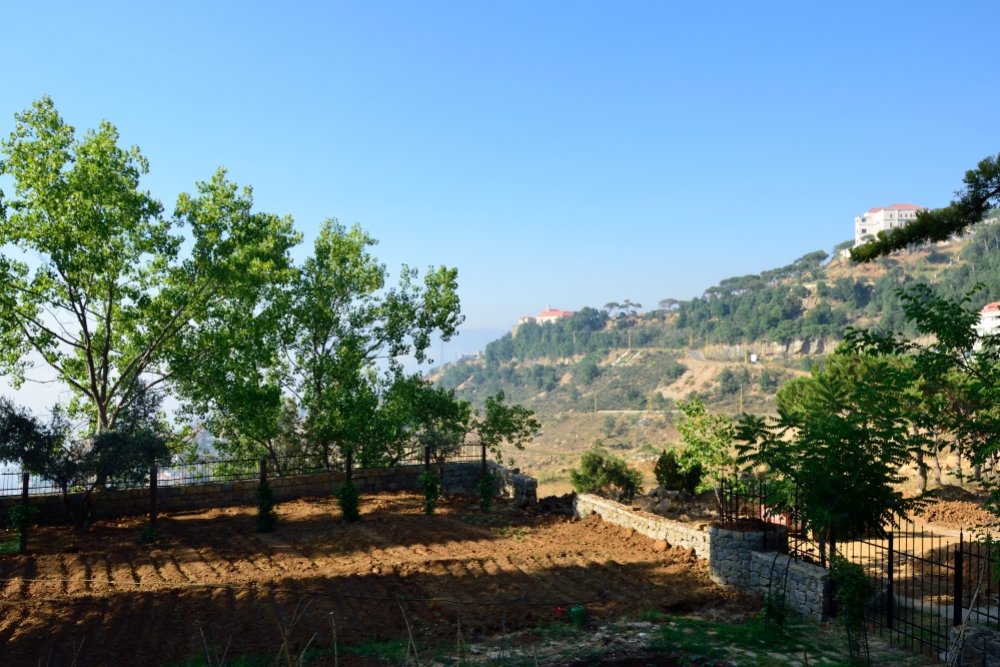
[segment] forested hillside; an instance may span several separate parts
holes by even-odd
[[[541,400],[561,409],[593,409],[595,403],[608,409],[644,409],[662,406],[670,392],[662,389],[683,375],[692,361],[684,350],[698,350],[711,345],[742,345],[762,342],[782,344],[805,340],[834,341],[840,339],[847,327],[860,326],[906,331],[908,327],[896,292],[902,284],[918,280],[930,283],[945,296],[963,295],[980,283],[971,305],[979,307],[1000,297],[1000,223],[996,217],[976,227],[961,240],[909,249],[866,265],[856,265],[821,251],[810,252],[788,265],[757,274],[727,278],[688,302],[665,298],[660,309],[643,314],[587,307],[568,318],[542,325],[527,322],[488,345],[481,359],[446,365],[435,379],[474,401],[500,389],[521,402]],[[731,400],[737,391],[773,393],[784,367],[807,368],[809,360],[783,359],[777,367],[721,368],[715,390],[706,393],[706,400]],[[624,364],[615,361],[613,351],[630,351],[638,355]]]

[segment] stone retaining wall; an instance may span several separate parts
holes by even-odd
[[[772,581],[772,564],[776,563],[773,577],[781,576],[772,585],[784,585],[786,607],[804,616],[817,620],[824,620],[829,614],[829,573],[823,568],[795,561],[785,554],[763,553],[764,531],[738,531],[706,526],[696,527],[637,510],[613,501],[589,494],[577,494],[574,500],[574,515],[580,517],[597,514],[606,522],[634,530],[653,539],[666,541],[669,545],[692,549],[699,557],[708,561],[710,576],[714,581],[762,595],[768,594],[768,583]]]
[[[256,504],[257,479],[233,482],[220,482],[179,486],[160,486],[157,491],[157,507],[160,512],[179,511],[215,507]],[[344,472],[336,471],[281,477],[268,477],[276,500],[281,501],[310,496],[330,496],[344,479]],[[419,477],[424,468],[421,464],[382,469],[360,469],[354,471],[354,481],[362,494],[401,490],[420,490]],[[99,518],[145,514],[150,510],[149,488],[95,492],[94,498]],[[495,492],[498,497],[512,499],[521,506],[536,503],[537,482],[533,478],[502,467],[489,461],[487,465],[497,480]],[[481,463],[477,462],[448,463],[443,467],[443,493],[478,495],[478,484],[481,474]],[[39,507],[39,523],[63,523],[66,519],[66,508],[61,494],[30,496],[30,503]],[[9,508],[21,502],[19,495],[0,498],[0,521],[5,520]],[[83,493],[70,494],[71,503],[82,503]]]
[[[765,537],[763,531],[738,531],[712,526],[709,530],[710,555],[709,560],[710,577],[717,583],[725,584],[744,589],[750,588],[751,575],[751,554],[757,551],[762,551]]]
[[[656,540],[664,540],[670,545],[694,550],[698,558],[710,559],[710,542],[709,533],[696,527],[645,512],[637,511],[614,501],[589,494],[576,494],[574,501],[574,516],[585,517],[596,513],[606,522],[632,529],[641,534]]]
[[[958,667],[978,667],[982,666],[993,667],[1000,666],[1000,631],[986,627],[968,624],[964,628],[961,626],[950,628],[949,646],[954,646],[960,632],[962,633],[962,646],[956,660],[952,663]]]
[[[747,589],[757,593],[764,597],[770,595],[784,595],[786,605],[804,616],[820,622],[830,615],[830,578],[829,571],[819,566],[798,561],[788,555],[777,553],[763,553],[755,551],[750,554],[750,568]]]

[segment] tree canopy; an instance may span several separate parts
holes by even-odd
[[[13,179],[13,197],[0,199],[0,247],[17,249],[0,257],[0,370],[19,385],[33,362],[41,362],[75,393],[72,409],[87,416],[94,433],[112,430],[139,390],[141,377],[152,386],[170,379],[177,370],[171,360],[205,358],[220,351],[207,336],[191,347],[192,333],[214,326],[221,330],[224,317],[244,317],[258,303],[260,293],[282,275],[289,265],[288,251],[298,240],[290,219],[253,211],[250,188],[239,190],[220,169],[209,181],[197,184],[197,194],[180,196],[173,217],[165,217],[162,205],[139,185],[149,165],[137,147],[121,148],[117,130],[107,121],[80,137],[59,115],[51,99],[43,98],[16,116],[15,130],[1,144],[0,174]],[[189,256],[182,257],[181,250],[186,242],[192,247]],[[189,228],[189,238],[174,232]]]

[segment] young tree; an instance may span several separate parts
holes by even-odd
[[[180,340],[205,326],[221,332],[225,326],[208,324],[225,314],[247,316],[240,306],[257,303],[256,294],[285,271],[288,250],[298,241],[289,219],[252,212],[249,188],[239,193],[220,170],[208,183],[199,183],[197,196],[181,195],[173,219],[164,218],[162,205],[139,185],[149,166],[137,147],[122,149],[116,129],[106,122],[81,137],[60,117],[51,99],[43,98],[15,117],[15,130],[1,144],[0,174],[13,180],[13,197],[0,200],[0,245],[18,249],[0,256],[0,370],[16,384],[23,382],[32,359],[38,359],[75,393],[72,408],[88,415],[94,433],[112,430],[135,396],[141,378],[155,386],[182,371],[172,363],[183,357],[198,359],[227,352],[225,337],[197,339],[200,345],[179,347]],[[191,238],[173,232],[189,225]],[[191,254],[182,259],[181,249],[188,240]]]
[[[900,398],[912,388],[912,374],[899,358],[854,353],[845,344],[809,377],[793,379],[777,393],[778,417],[743,416],[738,428],[740,461],[762,467],[797,486],[806,525],[823,539],[840,539],[871,532],[882,535],[886,524],[895,525],[913,503],[904,499],[894,486],[900,482],[899,467],[910,460],[912,444],[911,420],[898,409]]]
[[[533,411],[518,404],[509,405],[505,403],[505,395],[502,391],[486,398],[485,412],[473,422],[473,432],[486,447],[498,460],[502,460],[502,449],[505,444],[518,450],[522,449],[540,427],[540,423],[534,417]]]
[[[721,506],[721,500],[718,496],[718,483],[733,472],[735,462],[732,451],[734,438],[734,425],[731,419],[723,415],[709,414],[700,398],[695,397],[689,401],[677,403],[683,415],[677,423],[677,428],[681,435],[686,447],[682,454],[681,461],[683,470],[688,471],[695,465],[699,465],[706,476],[715,482],[717,500]]]

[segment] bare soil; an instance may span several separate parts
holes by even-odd
[[[303,499],[279,505],[279,529],[267,535],[254,532],[254,507],[226,508],[161,516],[158,529],[162,537],[150,546],[137,543],[145,520],[131,518],[100,524],[86,534],[61,527],[37,527],[26,555],[0,555],[0,664],[150,665],[180,663],[208,653],[220,656],[228,644],[228,657],[247,654],[275,655],[286,638],[292,652],[306,645],[331,646],[335,630],[339,646],[407,637],[407,620],[418,645],[454,643],[459,621],[466,640],[558,621],[575,605],[584,605],[593,621],[652,610],[676,613],[707,609],[738,616],[758,607],[756,601],[710,582],[705,563],[683,549],[665,549],[648,538],[600,521],[539,514],[502,505],[491,515],[480,514],[472,497],[444,498],[434,516],[423,515],[420,495],[403,493],[364,496],[361,523],[344,524],[330,498]]]

